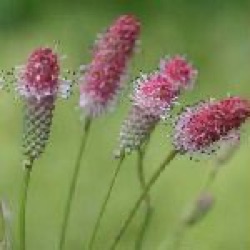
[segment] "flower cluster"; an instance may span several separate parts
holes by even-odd
[[[93,58],[91,63],[87,67],[86,74],[80,78],[80,105],[85,111],[88,116],[93,117],[97,116],[108,110],[113,108],[122,85],[123,80],[127,67],[128,62],[134,50],[140,31],[140,23],[133,15],[123,15],[116,20],[107,31],[97,42],[93,50]]]
[[[174,130],[173,142],[176,149],[182,153],[186,152],[192,154],[197,152],[204,153],[213,152],[220,145],[220,141],[222,141],[239,138],[239,129],[244,122],[250,117],[250,101],[237,97],[230,97],[217,101],[211,100],[199,104],[193,107],[189,107],[178,117]]]
[[[59,64],[60,64],[60,58],[58,54],[51,48],[47,47],[41,47],[34,50],[29,57],[26,64],[15,68],[15,75],[16,87],[19,95],[25,98],[34,98],[40,100],[44,97],[49,96],[53,96],[55,97],[59,95],[64,98],[68,97],[72,81],[66,78],[61,76]]]
[[[128,152],[141,146],[141,145],[148,137],[155,126],[161,118],[164,118],[169,115],[169,111],[173,105],[174,105],[182,90],[187,88],[190,84],[194,82],[198,71],[183,57],[179,56],[175,56],[166,60],[160,62],[160,70],[148,75],[143,75],[137,80],[135,90],[132,99],[132,107],[127,118],[122,125],[120,135],[119,151],[118,155],[123,153],[123,151]]]
[[[115,156],[120,157],[96,223],[90,240],[88,249],[92,249],[103,216],[117,177],[126,154],[138,149],[138,175],[142,192],[114,240],[110,249],[115,249],[122,236],[144,200],[147,207],[145,221],[149,222],[151,206],[150,190],[167,166],[178,154],[185,154],[189,155],[218,153],[217,149],[226,145],[217,156],[217,165],[225,164],[232,156],[239,144],[241,127],[250,118],[250,101],[237,96],[232,96],[219,100],[211,99],[189,107],[185,107],[175,121],[172,137],[173,149],[156,170],[148,181],[144,175],[143,162],[149,137],[160,121],[169,118],[172,109],[184,91],[192,89],[197,79],[198,71],[184,56],[177,55],[160,60],[157,70],[148,74],[143,74],[135,80],[133,93],[131,97],[131,107],[121,127],[119,137],[119,145]],[[140,33],[141,25],[138,19],[132,15],[122,15],[97,39],[92,51],[92,60],[79,75],[74,73],[78,80],[80,93],[79,107],[85,111],[86,117],[77,159],[74,167],[63,220],[59,242],[59,249],[64,249],[67,229],[74,195],[80,168],[93,118],[97,117],[114,108],[119,93],[122,88],[129,62],[135,50]],[[61,76],[61,65],[60,58],[56,51],[48,47],[41,47],[34,50],[27,59],[26,63],[5,75],[0,70],[0,89],[8,90],[9,86],[5,84],[9,76],[16,83],[14,87],[24,104],[23,153],[25,158],[24,162],[24,179],[22,195],[20,202],[20,249],[26,249],[26,207],[30,176],[34,161],[38,159],[44,151],[49,139],[56,101],[60,93],[65,98],[70,89],[71,81]],[[205,187],[190,208],[186,210],[181,222],[184,229],[196,225],[212,209],[215,200],[213,195],[207,191],[209,185],[214,181],[218,168],[214,168]],[[0,201],[0,217],[4,222],[3,229],[4,233],[2,239],[0,236],[0,248],[11,248],[8,231],[9,217],[4,203]],[[139,243],[135,246],[141,246],[145,230],[149,224],[145,223],[139,235]],[[178,237],[183,235],[178,231]]]
[[[28,159],[32,161],[38,158],[44,150],[49,137],[56,97],[60,83],[60,78],[59,74],[60,70],[58,55],[50,48],[45,47],[36,49],[32,52],[27,61],[26,65],[19,69],[17,76],[17,85],[20,95],[24,97],[24,122],[23,145],[24,153]]]
[[[143,110],[149,115],[159,118],[165,116],[167,112],[177,98],[179,93],[179,89],[176,86],[174,81],[166,75],[161,74],[161,72],[156,72],[151,75],[145,76],[138,80],[138,83],[135,89],[135,92],[133,96],[133,105],[139,107]]]
[[[174,56],[174,57],[167,60],[162,60],[160,63],[160,70],[162,74],[166,75],[174,81],[177,88],[181,88],[185,89],[185,88],[189,89],[192,88],[197,76],[198,71],[185,59],[185,57],[178,55]]]

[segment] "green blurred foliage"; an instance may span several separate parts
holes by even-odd
[[[69,57],[64,62],[65,68],[74,69],[90,61],[89,51],[97,33],[102,32],[117,15],[129,12],[136,14],[142,20],[141,53],[137,54],[131,65],[129,83],[142,71],[154,70],[161,57],[167,54],[183,53],[187,55],[199,69],[199,77],[196,88],[182,97],[182,105],[190,104],[207,97],[221,97],[229,93],[250,97],[250,76],[249,72],[250,60],[250,2],[246,0],[220,0],[214,1],[186,0],[94,0],[90,1],[72,0],[0,0],[0,67],[6,69],[24,63],[29,53],[34,47],[42,45],[53,45],[53,40],[61,40],[60,50]],[[78,103],[78,92],[69,101],[58,101],[51,140],[46,152],[36,165],[32,174],[28,207],[28,249],[56,249],[63,209],[73,165],[79,145],[79,136],[82,130],[79,110],[74,110]],[[249,146],[247,140],[249,129],[243,135],[242,146],[233,159],[223,168],[212,188],[217,200],[216,206],[204,221],[186,235],[185,242],[182,249],[199,250],[246,250],[250,248],[249,232],[250,228],[249,219],[250,201],[246,198],[249,188]],[[116,163],[112,157],[112,151],[116,145],[119,127],[129,107],[125,94],[117,112],[96,120],[92,129],[86,155],[83,161],[67,241],[68,249],[81,249],[88,239]],[[208,174],[211,163],[207,160],[196,162],[183,156],[178,158],[161,178],[154,188],[152,194],[155,210],[151,227],[146,237],[144,250],[153,250],[164,244],[173,231],[184,206],[194,197]],[[22,102],[14,100],[14,96],[1,91],[0,106],[0,167],[0,195],[9,199],[15,223],[22,172],[21,163],[22,157],[20,147],[22,128]],[[96,248],[102,250],[107,248],[140,191],[136,176],[135,156],[133,153],[125,162],[101,229]],[[169,150],[171,146],[167,136],[170,130],[161,124],[154,134],[146,159],[147,177],[151,174]],[[140,210],[121,243],[119,249],[133,249],[134,242],[144,211]]]

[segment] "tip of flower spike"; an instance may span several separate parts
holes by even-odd
[[[171,58],[161,60],[160,65],[160,70],[162,74],[166,75],[174,81],[176,85],[180,90],[182,88],[187,89],[191,89],[197,77],[198,71],[192,65],[184,56],[176,55],[177,56],[169,57]]]
[[[171,107],[177,99],[179,92],[176,88],[174,83],[172,79],[167,77],[168,76],[162,75],[159,71],[149,75],[142,75],[142,77],[137,80],[137,85],[133,97],[133,101],[134,105],[139,107],[148,112],[148,114],[153,115],[157,117],[165,117],[166,113]]]
[[[129,13],[121,15],[117,18],[118,22],[129,23],[139,22],[137,17],[132,13]]]
[[[71,78],[74,76],[70,75],[71,72],[68,70],[64,70],[62,74],[63,75],[59,75],[60,71],[60,61],[65,57],[60,56],[56,53],[57,49],[53,50],[47,47],[42,47],[34,50],[28,58],[27,63],[24,65],[16,67],[13,71],[8,74],[13,76],[12,77],[11,82],[14,82],[15,89],[18,91],[19,96],[24,96],[26,99],[31,97],[40,100],[44,97],[49,96],[53,96],[57,95],[63,98],[67,98],[71,93],[72,82]]]
[[[210,100],[188,108],[181,114],[177,120],[174,131],[173,143],[177,150],[184,153],[187,152],[191,154],[198,153],[214,153],[221,146],[221,142],[235,140],[240,138],[239,130],[241,126],[250,116],[250,104],[249,100],[246,100],[239,97],[229,97],[218,101]]]
[[[139,31],[140,33],[140,24],[139,20],[135,15],[131,14],[126,14],[118,17],[110,28],[110,31],[115,32],[115,31],[119,33],[122,37],[120,38],[126,39],[130,39],[134,36],[136,36],[137,38]]]
[[[19,68],[18,75],[17,74],[18,85],[17,87],[20,94],[27,97],[34,97],[38,99],[42,98],[42,97],[51,95],[55,95],[58,89],[59,83],[59,70],[60,72],[59,64],[59,60],[57,54],[53,52],[51,48],[46,47],[42,47],[34,50],[29,57],[26,64]]]
[[[98,34],[96,42],[94,44],[93,50],[94,54],[99,52],[100,48],[102,50],[110,49],[110,46],[112,46],[113,51],[117,50],[124,53],[121,55],[127,57],[131,55],[135,48],[135,46],[138,40],[138,38],[140,31],[140,22],[137,17],[133,15],[127,14],[129,15],[122,15],[118,17],[104,33]]]

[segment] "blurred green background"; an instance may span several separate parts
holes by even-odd
[[[221,97],[229,93],[250,97],[250,0],[224,0],[218,1],[186,0],[94,0],[90,1],[78,0],[0,0],[0,68],[5,69],[24,63],[31,50],[39,45],[53,45],[53,40],[59,40],[62,53],[68,56],[64,63],[65,68],[73,69],[90,61],[90,49],[97,33],[103,31],[119,14],[133,13],[139,17],[142,23],[141,52],[135,56],[130,68],[130,81],[142,71],[152,71],[164,55],[179,53],[187,55],[199,69],[199,77],[195,90],[182,96],[182,105],[190,104],[207,97]],[[79,145],[79,139],[82,129],[79,110],[75,109],[78,103],[78,92],[69,101],[59,101],[56,110],[51,139],[46,152],[37,163],[32,174],[28,205],[28,245],[27,249],[45,250],[55,250],[58,242],[59,232],[69,181]],[[250,250],[249,223],[250,201],[247,197],[250,189],[249,170],[250,155],[247,137],[249,129],[242,135],[243,141],[240,149],[229,163],[223,167],[211,190],[216,198],[215,207],[203,221],[187,233],[181,250]],[[120,125],[129,107],[125,94],[117,112],[96,120],[92,129],[85,157],[83,161],[67,239],[67,249],[80,249],[87,242],[116,163],[112,158],[112,150],[115,148]],[[152,197],[155,208],[151,226],[147,234],[144,246],[144,250],[156,250],[161,244],[165,250],[165,241],[172,235],[183,209],[195,195],[205,180],[211,167],[211,162],[204,160],[199,162],[191,161],[186,155],[177,159],[161,178],[152,191]],[[22,103],[14,100],[13,96],[0,91],[0,193],[9,203],[15,225],[22,174],[21,161]],[[137,179],[135,165],[136,155],[132,154],[125,162],[110,203],[95,248],[102,250],[107,248],[140,191]],[[171,145],[167,137],[169,129],[161,125],[154,134],[146,159],[146,168],[148,177],[158,165],[170,149]],[[119,249],[129,250],[133,248],[136,235],[143,217],[142,208],[123,238]]]

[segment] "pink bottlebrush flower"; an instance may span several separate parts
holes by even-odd
[[[191,63],[187,61],[185,57],[178,55],[175,56],[166,60],[162,60],[160,64],[160,70],[162,74],[166,75],[178,84],[182,88],[192,88],[195,81],[197,77],[198,71],[193,67]]]
[[[3,72],[0,76],[0,85],[2,82],[4,90],[11,91],[13,82],[19,96],[21,96],[24,103],[24,110],[23,147],[23,152],[29,163],[38,158],[44,150],[48,141],[51,127],[56,98],[60,95],[61,97],[66,98],[70,93],[71,81],[67,76],[63,77],[60,74],[60,58],[54,50],[48,47],[41,47],[32,51],[24,65],[13,68],[11,71]]]
[[[55,104],[56,96],[62,81],[59,75],[60,69],[58,55],[52,51],[52,49],[44,47],[36,49],[32,52],[27,61],[26,65],[19,69],[17,80],[19,93],[24,96],[24,121],[23,144],[24,155],[31,161],[38,158],[44,150],[48,141],[50,132]]]
[[[168,110],[171,108],[178,96],[179,92],[176,88],[173,81],[157,72],[153,74],[146,76],[142,76],[139,80],[133,96],[133,102],[132,107],[129,113],[127,119],[123,123],[120,131],[119,142],[119,149],[117,153],[118,156],[125,152],[126,153],[138,148],[142,145],[142,144],[148,137],[160,119],[168,114]]]
[[[138,83],[133,96],[133,105],[139,107],[143,110],[148,114],[152,115],[158,118],[165,116],[167,112],[171,107],[174,103],[178,96],[180,91],[176,86],[174,81],[166,76],[158,72],[147,76],[143,76],[137,81]]]
[[[116,155],[119,156],[124,153],[128,153],[133,150],[139,148],[142,144],[148,137],[158,122],[162,117],[166,116],[168,110],[170,109],[178,95],[179,91],[173,86],[173,82],[171,80],[157,72],[151,75],[143,76],[136,81],[138,82],[132,100],[133,102],[132,107],[126,119],[123,123],[121,127],[119,138],[119,149]]]
[[[173,142],[176,149],[183,153],[187,152],[192,154],[196,152],[207,153],[215,151],[221,141],[229,140],[236,137],[239,137],[239,129],[244,122],[250,117],[250,101],[237,97],[228,97],[228,98],[218,101],[211,100],[186,109],[178,118],[174,131]]]
[[[80,79],[81,83],[80,90],[80,106],[85,109],[88,116],[98,116],[103,112],[113,107],[117,96],[120,90],[127,66],[127,64],[134,50],[136,42],[140,32],[140,23],[133,15],[125,15],[118,18],[102,37],[98,40],[93,52],[93,58],[91,63],[87,67],[85,75]]]
[[[53,96],[57,93],[59,86],[59,63],[58,56],[53,52],[51,48],[45,48],[39,48],[33,51],[29,57],[26,65],[22,67],[18,73],[18,85],[17,87],[21,95],[28,97],[33,97],[37,99],[42,98],[46,96]]]

